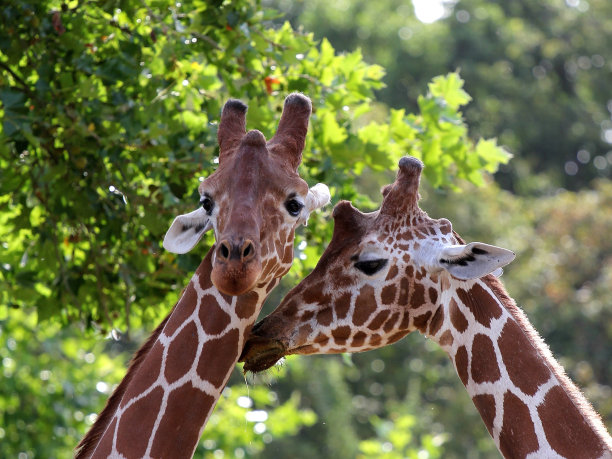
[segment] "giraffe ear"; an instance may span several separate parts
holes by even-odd
[[[306,225],[310,213],[315,210],[320,208],[326,205],[330,202],[330,192],[328,187],[324,184],[319,183],[310,188],[305,199],[303,215],[302,221],[304,225]]]
[[[212,228],[210,219],[203,208],[199,208],[193,212],[176,217],[164,238],[163,247],[167,250],[174,253],[183,254],[188,252],[194,247],[204,234],[207,231]]]
[[[507,249],[478,242],[473,242],[466,245],[445,246],[437,255],[437,260],[441,268],[447,271],[456,278],[463,280],[476,279],[495,272],[500,268],[511,262],[515,257],[515,253]]]

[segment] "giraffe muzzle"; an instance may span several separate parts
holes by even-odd
[[[256,373],[264,371],[275,365],[280,359],[286,355],[286,347],[281,341],[257,336],[251,335],[246,343],[241,355],[239,361],[244,363],[243,371]]]
[[[228,262],[232,260],[236,260],[244,263],[249,261],[255,257],[255,250],[253,242],[250,239],[242,240],[237,243],[232,243],[227,239],[223,239],[219,244],[216,253],[217,260]]]
[[[215,249],[215,257],[213,263],[213,269],[211,275],[211,279],[216,288],[228,295],[237,296],[251,290],[261,275],[262,267],[258,251],[254,242],[250,239],[231,240],[226,238],[220,241]]]

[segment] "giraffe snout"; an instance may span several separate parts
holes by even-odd
[[[215,255],[211,277],[213,284],[222,292],[228,295],[235,296],[240,295],[251,289],[255,284],[261,275],[262,267],[258,249],[256,244],[249,238],[223,238],[217,245],[215,249]]]
[[[236,242],[232,242],[228,239],[224,239],[219,244],[216,253],[218,261],[219,260],[227,261],[234,260],[242,262],[247,262],[256,257],[255,248],[253,243],[250,239],[240,240]]]
[[[243,371],[257,373],[268,369],[276,364],[286,354],[286,346],[280,341],[275,339],[271,339],[254,335],[251,335],[247,341],[240,357],[239,361],[244,363]]]

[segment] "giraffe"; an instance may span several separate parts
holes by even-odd
[[[218,129],[219,167],[199,185],[201,207],[190,213],[176,217],[165,236],[163,246],[171,252],[186,253],[194,247],[208,229],[213,229],[217,241],[204,258],[174,308],[135,355],[125,376],[90,430],[76,448],[75,458],[181,458],[192,457],[205,425],[236,363],[244,343],[265,299],[292,265],[294,232],[298,225],[306,223],[310,213],[329,202],[329,189],[324,185],[318,184],[310,188],[297,172],[306,136],[311,109],[310,99],[296,92],[286,98],[276,133],[268,142],[258,130],[245,131],[247,105],[237,100],[229,100],[223,108]]]
[[[245,371],[264,371],[285,355],[359,352],[377,348],[397,341],[416,329],[439,344],[448,355],[502,455],[509,458],[612,458],[612,440],[599,417],[567,376],[521,310],[507,294],[498,278],[502,267],[514,259],[514,252],[479,242],[465,244],[447,219],[432,219],[418,207],[418,192],[422,163],[413,157],[404,157],[400,161],[396,182],[383,188],[383,203],[378,211],[364,214],[345,201],[338,203],[333,212],[335,226],[332,239],[312,273],[288,293],[276,310],[254,326],[241,357]]]

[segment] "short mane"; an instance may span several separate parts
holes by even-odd
[[[569,398],[583,416],[586,422],[598,436],[607,447],[612,451],[612,441],[605,427],[601,418],[584,396],[580,390],[569,378],[566,374],[563,368],[554,357],[548,346],[543,340],[531,324],[523,311],[507,293],[498,278],[492,275],[488,275],[484,279],[485,282],[511,315],[516,321],[524,332],[528,340],[534,347],[544,358],[549,368],[556,377],[568,395]]]
[[[75,459],[84,459],[90,457],[94,451],[97,444],[107,428],[133,376],[159,336],[169,318],[172,314],[172,310],[135,354],[131,361],[126,375],[109,398],[103,410],[100,414],[91,428],[79,443],[75,449]]]

